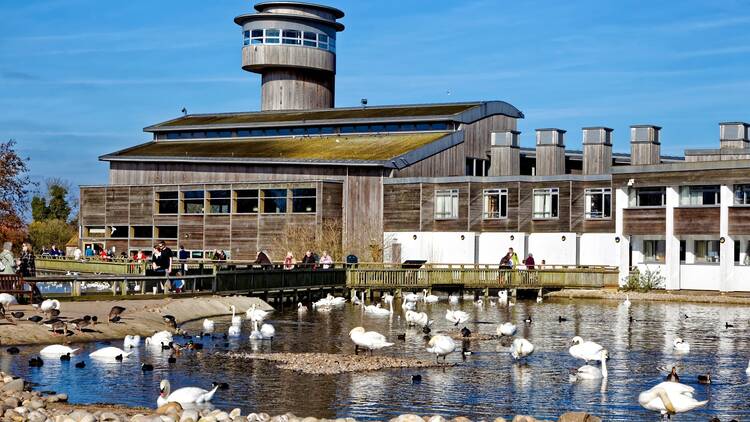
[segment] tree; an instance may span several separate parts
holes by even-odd
[[[31,204],[32,212],[32,217],[34,221],[56,220],[69,221],[72,209],[69,202],[70,183],[61,179],[48,179],[46,182],[47,192],[45,197],[38,194],[33,196]]]
[[[58,219],[49,219],[41,221],[35,221],[30,224],[28,228],[28,233],[32,244],[38,248],[45,246],[48,247],[55,244],[60,248],[64,250],[65,245],[75,233],[75,228],[73,227],[64,220]]]
[[[29,189],[34,186],[28,175],[27,159],[21,158],[15,150],[15,140],[0,142],[0,239],[11,241],[16,245],[25,239],[25,224],[22,217],[27,205]]]

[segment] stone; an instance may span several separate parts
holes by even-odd
[[[313,417],[306,417],[302,419],[301,422],[318,422],[318,419],[317,419]]]
[[[38,400],[29,400],[28,407],[32,409],[33,410],[39,409],[44,407],[44,403],[42,401]]]
[[[241,415],[241,409],[237,408],[235,408],[230,412],[228,416],[233,420],[239,418]]]
[[[278,415],[280,416],[275,416],[270,419],[270,422],[288,422],[288,417],[285,415]]]
[[[5,383],[0,391],[7,392],[19,392],[23,391],[24,385],[24,380],[19,378],[11,381],[7,383]]]
[[[217,419],[214,417],[210,415],[206,416],[205,416],[199,419],[198,422],[217,422]]]
[[[230,420],[229,414],[223,411],[220,411],[214,415],[213,416],[216,420],[221,422]]]
[[[266,422],[270,421],[271,418],[269,414],[265,413],[259,413],[258,416],[258,420],[261,422]]]
[[[155,418],[155,422],[176,422],[176,417],[171,414],[171,411],[170,414],[164,415],[158,416],[160,417]]]
[[[4,377],[3,375],[3,383],[8,383],[14,380],[13,379],[13,378],[14,377],[5,375]]]
[[[28,414],[27,418],[28,422],[44,422],[47,418],[45,415],[38,411],[33,411]]]
[[[179,403],[175,402],[169,402],[161,406],[156,409],[156,415],[167,415],[171,413],[177,412],[181,412],[183,409]]]
[[[465,417],[461,416],[455,418],[451,421],[456,422],[471,422],[471,420]]]
[[[14,408],[18,407],[20,403],[18,399],[14,397],[9,397],[3,401],[3,406],[7,408]]]
[[[562,414],[558,420],[558,422],[601,422],[600,418],[589,414],[585,412],[567,412]]]
[[[430,417],[427,419],[427,422],[447,422],[447,419],[439,415],[435,415]]]
[[[195,410],[189,409],[191,410],[184,410],[181,416],[180,421],[181,422],[187,422],[189,421],[193,422],[197,422],[199,418],[199,413]]]
[[[61,393],[56,395],[57,401],[62,402],[67,402],[68,400],[68,395],[64,393]]]
[[[100,422],[121,422],[121,418],[116,414],[111,412],[104,412],[99,415],[99,418]]]
[[[499,417],[497,418],[495,418],[493,422],[507,422],[505,418]]]
[[[390,422],[424,422],[424,421],[420,416],[412,414],[404,414],[390,420]]]
[[[525,415],[517,415],[513,418],[512,422],[537,422],[537,421],[534,417]]]

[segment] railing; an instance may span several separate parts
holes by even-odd
[[[60,276],[51,276],[27,277],[25,282],[34,282],[44,296],[71,296],[100,295],[139,295],[164,293],[164,284],[167,278],[163,277],[118,275],[78,276],[58,275]],[[173,284],[176,279],[183,279],[185,283],[182,293],[216,292],[215,275],[191,275],[177,278],[173,277],[169,279]]]
[[[45,271],[85,273],[112,274],[144,274],[147,263],[115,259],[114,260],[92,259],[92,258],[77,260],[70,258],[54,258],[40,257],[35,259],[36,269]]]

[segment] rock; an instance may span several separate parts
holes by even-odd
[[[38,400],[29,400],[28,407],[32,409],[32,410],[36,410],[44,407],[44,403],[42,401]]]
[[[215,417],[208,415],[209,416],[205,416],[199,419],[198,422],[217,422],[217,420]]]
[[[7,408],[11,408],[12,409],[18,407],[20,403],[18,399],[14,397],[9,397],[3,401],[3,406]]]
[[[439,415],[430,416],[428,420],[427,418],[427,422],[447,422],[447,419]]]
[[[512,422],[537,422],[537,421],[534,417],[525,415],[517,415],[513,418]]]
[[[3,377],[3,383],[8,383],[14,380],[12,376],[6,376],[8,375],[4,376]]]
[[[601,422],[600,418],[589,414],[585,412],[567,412],[560,416],[557,422]]]
[[[155,421],[166,422],[176,422],[176,416],[173,416],[170,411],[170,414],[166,415],[162,415],[157,418],[155,418]]]
[[[278,415],[280,416],[275,416],[270,419],[270,422],[288,422],[288,416],[284,415]]]
[[[390,422],[424,422],[424,421],[420,416],[412,414],[404,414],[394,418],[390,419]]]
[[[228,416],[233,420],[239,418],[241,415],[241,409],[237,408],[235,408],[230,412]]]
[[[317,419],[313,417],[306,417],[302,419],[301,422],[318,422],[318,419]]]
[[[161,406],[156,409],[156,415],[166,415],[174,413],[178,413],[183,410],[182,406],[178,403],[174,402],[169,402]]]
[[[102,422],[121,422],[121,418],[116,414],[111,412],[104,412],[99,415],[99,421]]]
[[[23,391],[24,385],[24,380],[19,378],[11,381],[7,383],[5,383],[0,391],[7,392],[19,392]]]
[[[195,410],[184,410],[180,419],[180,422],[197,422],[199,418],[198,412]]]
[[[223,411],[219,411],[214,415],[213,416],[216,420],[221,422],[230,420],[230,418],[229,414]]]
[[[495,418],[493,422],[507,422],[505,418],[499,417],[497,418]]]
[[[44,422],[47,418],[45,415],[38,411],[31,411],[27,417],[28,422]]]
[[[465,417],[460,416],[455,418],[451,421],[456,422],[471,422],[471,420]]]

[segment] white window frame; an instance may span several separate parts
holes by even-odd
[[[721,185],[689,185],[687,186],[680,186],[679,191],[679,200],[680,206],[689,207],[716,207],[720,206],[720,195]],[[695,188],[703,188],[708,187],[717,188],[714,194],[714,204],[703,204],[703,195],[697,196],[692,196],[692,190]],[[693,198],[700,198],[700,204],[691,202]]]
[[[491,220],[508,219],[508,189],[502,188],[496,189],[483,189],[483,209],[482,218],[485,220]],[[498,213],[491,213],[488,211],[489,197],[492,196],[498,196]],[[506,204],[503,210],[503,203]],[[503,198],[505,199],[504,203]]]
[[[633,189],[632,195],[629,199],[629,207],[634,208],[661,208],[666,206],[666,187],[658,186],[649,186],[647,187],[642,187]],[[646,190],[649,189],[661,189],[661,205],[641,205],[639,199],[639,192],[642,190]]]
[[[534,189],[532,196],[532,219],[541,220],[546,220],[559,219],[559,211],[560,207],[559,194],[559,188],[542,188],[540,189]],[[537,198],[543,199],[542,210],[538,210],[539,201],[538,203]],[[554,207],[555,201],[553,201],[554,196],[557,198],[556,207]],[[549,210],[548,212],[546,204],[549,204]]]
[[[434,192],[434,220],[452,220],[458,218],[459,194],[459,189],[436,189]]]
[[[611,219],[612,209],[612,188],[588,188],[584,190],[585,213],[585,218],[591,220],[604,220]],[[593,199],[595,195],[602,195],[601,201],[602,201],[601,207],[602,211],[600,216],[597,216],[592,210]],[[605,215],[605,203],[609,201],[609,215]]]
[[[663,239],[643,239],[642,242],[642,250],[641,250],[643,262],[649,264],[649,263],[664,264],[666,261],[666,241]],[[654,256],[647,256],[646,251],[646,242],[653,242],[653,248]],[[659,259],[659,247],[660,243],[663,247],[661,259]]]
[[[750,205],[750,184],[741,183],[733,185],[732,189],[733,193],[733,199],[734,197],[733,204],[736,206],[746,206]],[[742,195],[742,199],[738,198],[738,193]]]

